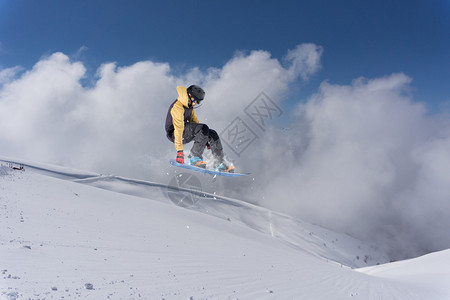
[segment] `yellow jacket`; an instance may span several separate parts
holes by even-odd
[[[177,151],[183,150],[183,135],[185,124],[188,122],[199,123],[197,116],[193,107],[189,107],[189,97],[187,92],[187,88],[181,86],[177,86],[178,97],[176,101],[172,104],[169,110],[166,121],[166,129],[168,138],[172,140],[172,130],[173,132],[173,140],[175,147]]]

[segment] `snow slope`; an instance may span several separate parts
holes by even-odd
[[[408,261],[368,267],[386,261],[386,257],[375,249],[344,234],[336,233],[245,202],[161,184],[31,163],[0,157],[0,298],[7,299],[167,299],[450,299],[450,271],[447,266],[450,259],[450,251],[445,251]],[[175,206],[171,200],[172,192],[195,196],[194,204],[187,207]],[[13,170],[8,163],[15,167],[24,164],[25,170]]]

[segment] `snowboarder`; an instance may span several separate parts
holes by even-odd
[[[192,85],[187,88],[180,86],[177,87],[178,97],[170,106],[167,114],[165,126],[168,139],[173,142],[177,151],[176,163],[184,164],[184,155],[183,144],[195,141],[190,152],[188,164],[202,168],[206,168],[206,163],[203,159],[203,153],[206,147],[211,150],[214,158],[214,167],[217,171],[234,173],[234,166],[225,162],[223,148],[219,136],[216,131],[209,128],[206,124],[200,123],[195,111],[195,106],[204,100],[205,94],[204,90],[200,87],[196,85]]]

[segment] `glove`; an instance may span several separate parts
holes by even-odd
[[[180,164],[184,164],[184,154],[183,150],[181,150],[177,152],[176,162]]]
[[[212,149],[211,148],[209,143],[206,144],[206,149],[208,150]]]

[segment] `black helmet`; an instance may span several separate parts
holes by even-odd
[[[204,99],[205,95],[205,94],[204,90],[200,87],[196,85],[192,85],[187,88],[187,93],[192,97],[193,97],[195,102],[199,103]]]

